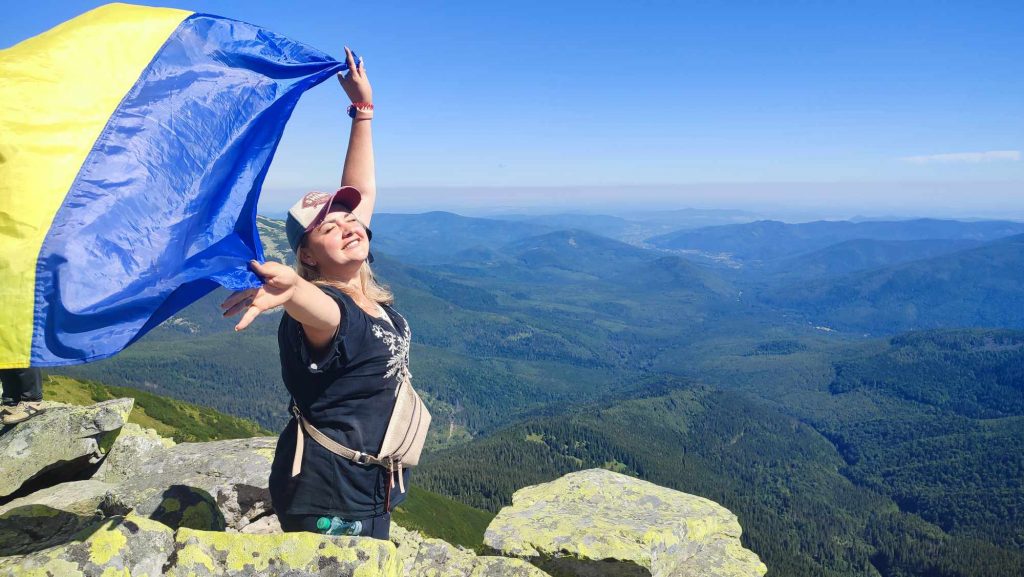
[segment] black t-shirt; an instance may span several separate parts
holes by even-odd
[[[301,324],[285,313],[280,324],[278,336],[284,384],[305,418],[325,435],[347,447],[373,455],[378,455],[394,407],[396,390],[408,365],[410,331],[405,319],[392,308],[385,306],[387,320],[368,315],[348,296],[334,287],[319,286],[338,303],[342,317],[337,336],[319,356],[309,349]],[[294,515],[330,515],[352,520],[378,516],[386,512],[387,493],[392,477],[382,466],[356,464],[331,452],[306,435],[302,468],[298,476],[290,477],[295,450],[297,421],[292,419],[280,436],[270,476],[270,489],[275,512]],[[396,485],[389,496],[392,508],[405,499]],[[404,470],[404,485],[408,488],[408,470]]]

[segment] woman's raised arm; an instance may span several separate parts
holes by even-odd
[[[356,114],[352,121],[349,143],[345,160],[341,182],[341,186],[353,186],[361,192],[361,200],[353,213],[366,227],[370,226],[376,195],[375,172],[371,125],[373,111],[371,106],[355,106]],[[350,49],[346,46],[345,51],[349,71],[347,75],[338,74],[339,81],[353,105],[372,105],[372,89],[366,74],[362,58],[357,64]]]

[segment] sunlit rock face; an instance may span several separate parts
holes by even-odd
[[[761,577],[768,570],[754,553],[744,548],[740,542],[741,528],[734,514],[712,501],[602,469],[592,469],[568,474],[552,482],[522,489],[514,493],[512,506],[504,508],[490,524],[485,535],[485,544],[502,555],[524,558],[553,575],[596,575]]]

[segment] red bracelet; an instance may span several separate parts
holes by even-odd
[[[349,117],[355,118],[357,112],[373,112],[374,108],[373,103],[363,102],[356,102],[358,103],[353,103],[348,107],[347,112]]]

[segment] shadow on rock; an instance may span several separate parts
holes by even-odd
[[[214,498],[204,490],[195,487],[184,485],[171,485],[162,493],[160,503],[149,517],[173,529],[185,527],[199,530],[214,531],[223,531],[226,527],[225,519]]]
[[[101,526],[105,518],[100,511],[93,515],[77,514],[43,505],[27,505],[12,509],[0,515],[0,557],[15,555],[24,555],[73,541],[84,541]]]

